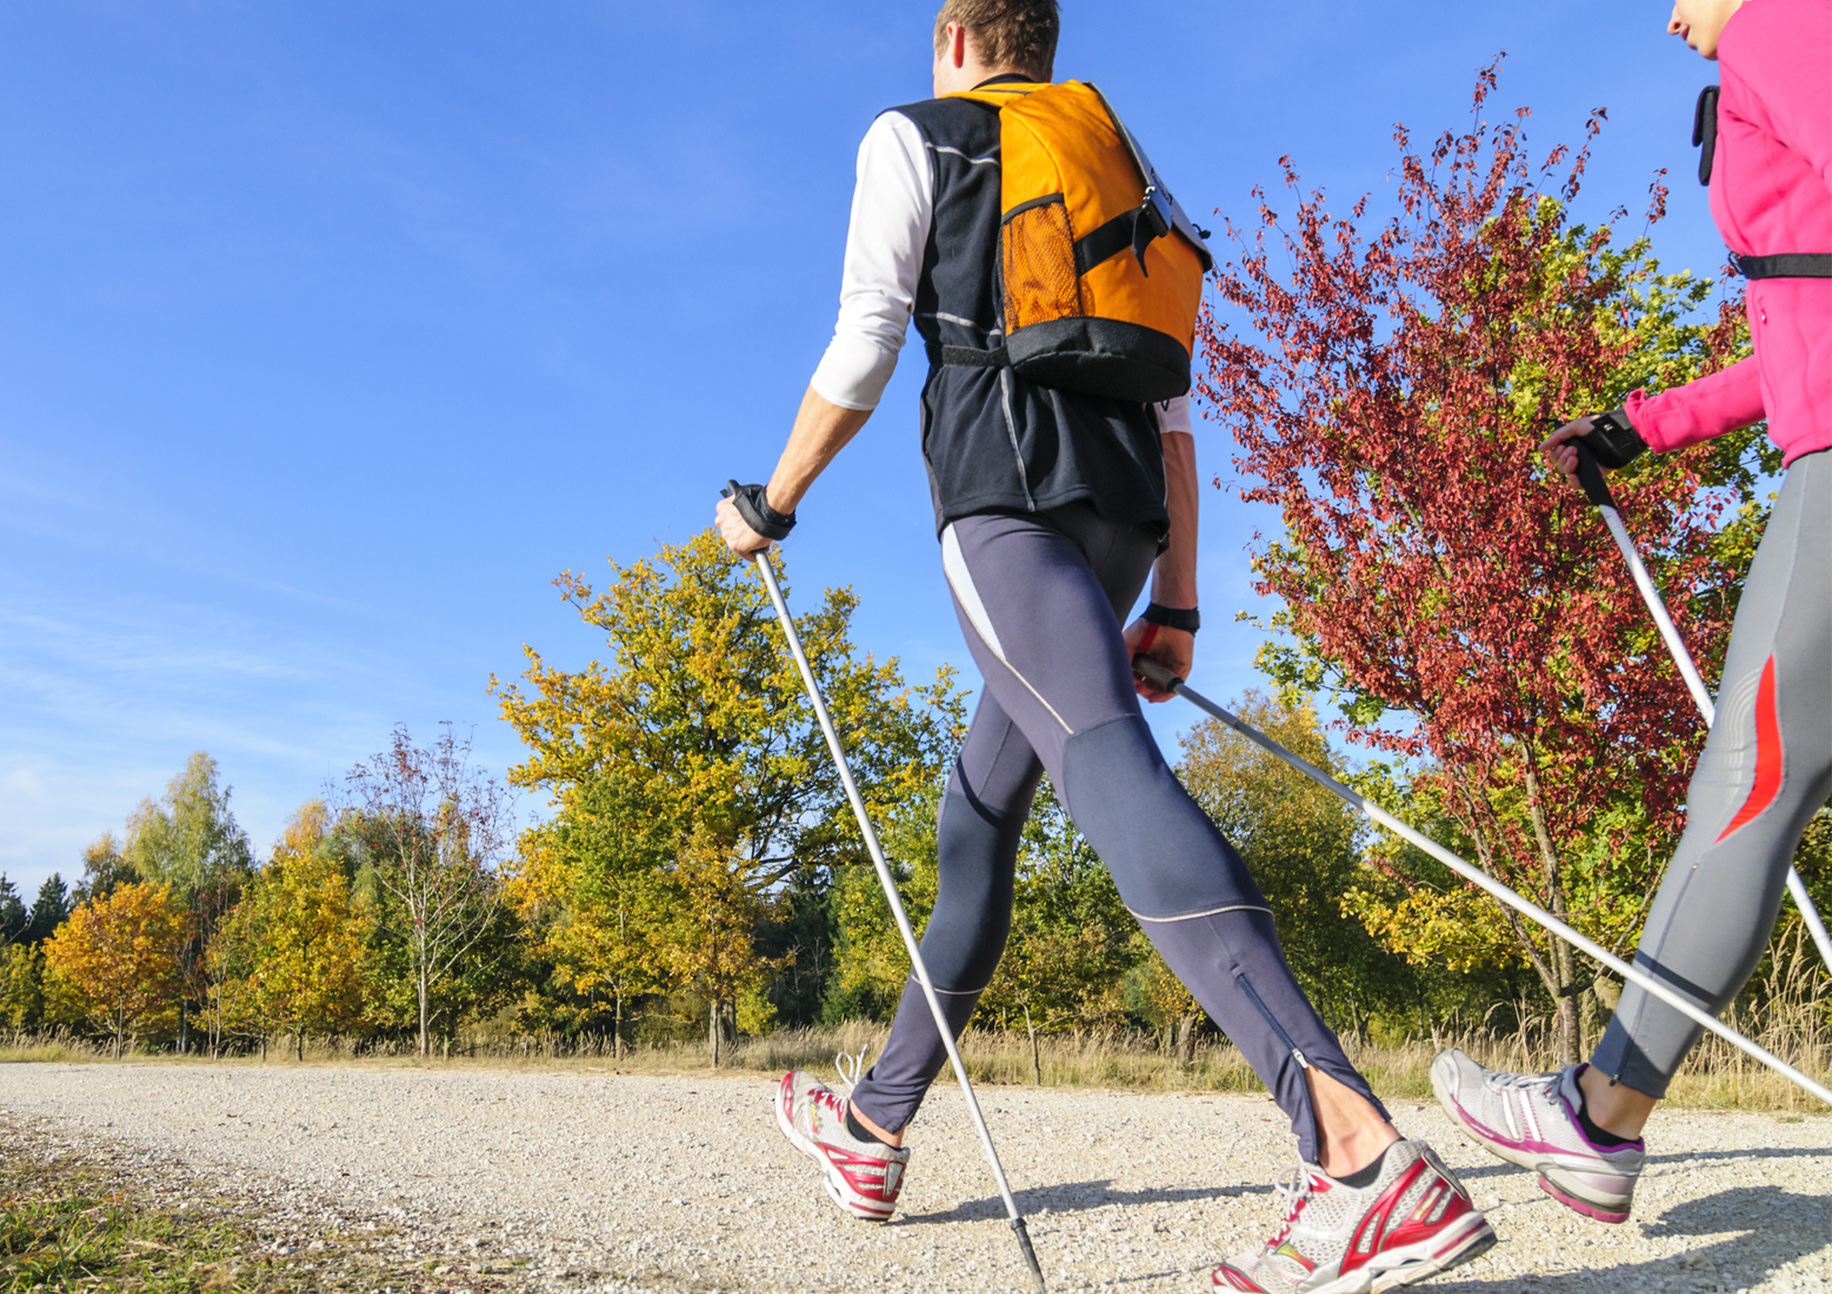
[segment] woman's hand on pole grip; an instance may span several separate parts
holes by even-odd
[[[1180,679],[1187,679],[1193,663],[1194,634],[1180,630],[1150,623],[1141,618],[1134,621],[1125,631],[1124,638],[1130,657],[1147,656],[1163,664]],[[1138,696],[1155,703],[1172,699],[1175,694],[1155,687],[1135,676],[1133,682]]]
[[[1565,424],[1550,434],[1540,447],[1554,467],[1563,473],[1574,486],[1578,484],[1577,476],[1578,458],[1577,450],[1567,442],[1585,437],[1590,433],[1598,415],[1590,414]]]

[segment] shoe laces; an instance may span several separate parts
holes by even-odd
[[[1288,1238],[1303,1210],[1315,1192],[1318,1170],[1309,1165],[1301,1163],[1284,1172],[1273,1184],[1283,1201],[1285,1217],[1282,1229],[1267,1242],[1267,1249],[1276,1249]]]
[[[863,1075],[865,1056],[869,1050],[869,1044],[865,1044],[856,1055],[850,1054],[843,1049],[836,1054],[835,1065],[841,1082],[845,1084],[847,1097],[849,1098]]]
[[[1539,1091],[1543,1095],[1551,1097],[1563,1075],[1563,1070],[1548,1073],[1532,1074],[1507,1074],[1491,1073],[1489,1081],[1497,1090]]]

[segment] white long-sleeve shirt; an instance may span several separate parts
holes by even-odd
[[[860,145],[842,276],[839,316],[832,339],[810,382],[815,392],[836,406],[859,411],[875,409],[895,368],[911,319],[934,212],[933,173],[922,134],[910,119],[893,110],[877,116]],[[1160,431],[1191,431],[1191,414],[1187,395],[1156,405]]]

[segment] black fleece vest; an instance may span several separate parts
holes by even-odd
[[[934,213],[915,302],[915,323],[931,364],[922,395],[922,442],[939,530],[958,517],[986,512],[1035,512],[1086,499],[1111,522],[1152,526],[1162,538],[1168,526],[1162,453],[1155,416],[1148,406],[1074,394],[1026,382],[1007,369],[942,364],[942,346],[984,349],[1003,332],[994,278],[1001,215],[999,114],[989,106],[963,99],[932,99],[893,110],[912,121],[922,136],[933,183]]]

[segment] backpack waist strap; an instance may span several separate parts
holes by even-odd
[[[1011,366],[1009,356],[1003,345],[986,349],[928,343],[925,348],[931,365],[998,368]]]

